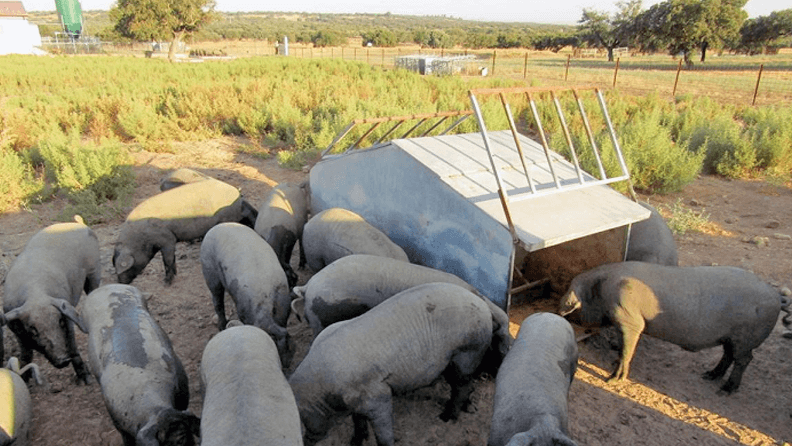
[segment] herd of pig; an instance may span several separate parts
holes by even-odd
[[[615,325],[622,341],[620,360],[610,379],[626,379],[638,339],[643,332],[693,351],[723,345],[723,358],[704,378],[720,379],[733,364],[732,372],[721,388],[726,394],[736,391],[754,350],[769,336],[782,309],[790,326],[789,300],[748,271],[730,267],[679,267],[673,237],[656,209],[649,219],[633,226],[625,262],[607,264],[577,275],[555,313],[535,313],[524,320],[516,340],[509,334],[507,314],[456,275],[411,263],[404,250],[354,212],[334,207],[311,215],[309,186],[284,183],[273,188],[256,210],[231,185],[183,168],[162,179],[162,192],[142,202],[128,216],[116,240],[112,260],[118,283],[102,285],[98,238],[80,219],[43,228],[28,242],[5,276],[3,310],[0,319],[16,336],[21,354],[0,371],[0,445],[28,443],[31,405],[25,380],[37,375],[32,352],[39,351],[56,368],[72,365],[79,381],[89,384],[93,376],[99,383],[107,409],[126,446],[175,445],[219,445],[312,445],[325,438],[335,419],[351,414],[355,431],[349,444],[362,446],[371,426],[378,446],[394,444],[392,396],[429,385],[442,376],[452,391],[440,418],[452,421],[471,404],[472,378],[485,371],[497,377],[489,446],[574,444],[567,431],[567,400],[579,357],[573,329],[564,317],[587,326]],[[201,269],[213,299],[219,332],[207,343],[199,366],[205,391],[201,419],[187,410],[189,395],[187,376],[166,335],[148,311],[146,294],[129,285],[159,251],[162,256],[167,284],[176,276],[175,243],[201,238]],[[290,376],[283,375],[294,355],[286,326],[291,311],[307,322],[315,335],[309,351]],[[300,266],[316,273],[301,287],[290,264],[293,248],[299,242]],[[88,334],[87,366],[79,354],[74,338],[74,326]],[[227,321],[224,302],[226,291],[234,300],[239,320]]]

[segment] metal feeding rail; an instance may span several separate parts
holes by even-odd
[[[625,160],[610,118],[606,104],[600,89],[595,87],[552,87],[548,88],[520,87],[514,88],[475,89],[469,91],[469,95],[496,181],[501,202],[510,230],[516,240],[517,236],[509,207],[510,201],[520,201],[540,196],[623,181],[627,181],[629,192],[633,201],[637,201]],[[498,95],[508,122],[521,163],[529,191],[517,193],[511,195],[505,190],[502,178],[494,159],[491,140],[476,95]],[[536,181],[531,175],[507,97],[510,94],[524,94],[527,98],[552,180],[551,184],[539,189]],[[555,169],[552,154],[540,115],[537,109],[535,95],[549,94],[551,98],[570,153],[576,174],[577,181],[563,185]],[[598,167],[599,179],[591,178],[581,169],[576,149],[558,96],[568,92],[574,96],[579,113]],[[614,177],[608,177],[602,162],[602,157],[589,121],[580,92],[594,90],[618,160],[621,174]]]
[[[310,169],[311,205],[314,212],[339,206],[357,213],[404,249],[411,262],[435,268],[457,275],[504,309],[508,308],[511,294],[542,282],[514,284],[512,278],[523,276],[514,265],[534,252],[600,233],[626,227],[649,217],[649,211],[607,185],[630,178],[600,93],[595,90],[610,133],[615,142],[621,173],[609,179],[605,167],[613,154],[594,145],[595,155],[576,147],[572,149],[571,162],[551,150],[539,116],[550,120],[559,115],[567,143],[571,147],[570,123],[579,124],[565,115],[559,101],[562,94],[574,94],[582,111],[567,114],[582,115],[588,134],[574,125],[575,140],[594,142],[605,127],[597,125],[596,134],[592,130],[579,96],[583,89],[521,89],[470,90],[473,111],[466,111],[356,120],[346,127],[322,153],[323,157]],[[488,131],[476,97],[499,94],[511,130]],[[518,132],[508,100],[512,94],[527,95],[531,110],[522,102],[528,120],[534,119],[541,143]],[[478,120],[481,132],[447,134],[474,113]],[[555,101],[556,112],[540,114],[534,99],[546,100],[550,97]],[[585,159],[597,159],[598,177],[583,171],[579,164]],[[354,141],[338,153],[329,154],[345,137]],[[358,124],[367,126],[353,131]],[[365,150],[353,150],[365,144]]]
[[[372,146],[375,146],[385,141],[400,127],[407,121],[417,121],[410,129],[397,138],[389,138],[392,139],[403,139],[411,136],[416,137],[420,137],[427,136],[450,118],[457,117],[457,119],[437,135],[444,135],[454,129],[471,116],[473,112],[469,110],[463,111],[441,112],[426,114],[419,114],[413,115],[363,119],[354,120],[347,127],[342,130],[330,144],[321,154],[322,157],[331,151],[336,145],[340,141],[349,134],[352,129],[359,125],[366,124],[372,124],[366,131],[342,153],[361,147],[359,145],[376,129],[383,123],[394,123],[394,125],[383,134]],[[435,119],[437,121],[421,134],[412,135],[420,126]]]

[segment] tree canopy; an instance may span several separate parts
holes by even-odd
[[[740,49],[744,50],[752,54],[758,53],[766,51],[773,41],[786,36],[792,36],[792,9],[772,12],[769,16],[761,16],[754,19],[750,19],[745,22],[740,30],[741,37],[740,42]]]
[[[642,0],[630,0],[626,2],[616,2],[619,11],[611,17],[607,13],[584,8],[580,23],[580,39],[593,46],[606,48],[609,62],[614,60],[613,49],[629,42],[633,34],[633,25],[641,10]]]
[[[185,36],[195,32],[213,20],[215,4],[214,0],[118,0],[116,4],[110,11],[110,17],[116,24],[114,28],[116,32],[125,37],[138,40],[171,40],[168,59],[174,60],[176,48]]]
[[[686,63],[691,64],[690,54],[696,49],[701,50],[701,62],[705,61],[707,49],[712,48],[720,49],[727,45],[733,46],[738,42],[740,27],[747,17],[747,13],[742,9],[748,0],[669,0],[656,4],[635,19],[641,26],[640,34],[642,46],[654,49],[665,48],[672,55],[682,54]]]

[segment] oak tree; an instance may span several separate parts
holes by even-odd
[[[185,38],[213,20],[215,16],[214,10],[215,4],[214,0],[117,0],[116,4],[110,9],[110,17],[116,24],[114,30],[123,36],[138,40],[171,40],[168,56],[169,60],[174,61],[176,48]]]

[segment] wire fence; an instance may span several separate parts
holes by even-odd
[[[719,101],[741,105],[792,105],[792,53],[764,56],[712,55],[707,62],[686,66],[680,59],[659,55],[631,55],[625,51],[613,62],[607,62],[602,54],[591,55],[583,52],[562,54],[521,50],[427,49],[416,45],[391,48],[366,47],[361,45],[328,47],[316,47],[304,44],[291,44],[287,57],[315,59],[333,58],[362,62],[389,69],[397,69],[400,59],[410,56],[465,59],[454,73],[464,76],[494,76],[522,80],[531,85],[543,86],[588,85],[616,88],[627,94],[638,95],[656,94],[671,98],[681,95],[708,96]],[[260,56],[284,56],[282,47],[266,40],[241,40],[237,41],[203,42],[191,44],[181,55],[182,60],[198,61],[202,60]],[[83,48],[99,45],[102,53],[120,53],[158,57],[167,57],[167,43],[163,42],[156,46],[151,43],[93,43]],[[66,44],[62,52],[79,46]]]

